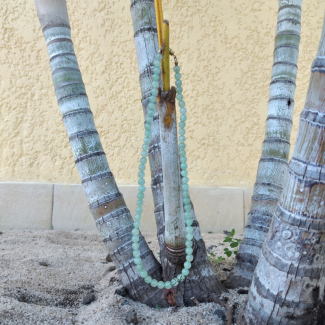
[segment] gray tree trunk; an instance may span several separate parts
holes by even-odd
[[[289,172],[280,201],[276,208],[270,230],[262,249],[262,253],[257,265],[248,298],[248,303],[240,319],[239,324],[304,324],[324,324],[325,310],[324,298],[325,288],[325,273],[323,268],[325,260],[325,162],[325,143],[324,138],[325,120],[325,26],[324,25],[318,53],[312,65],[310,82],[304,109],[301,114],[297,138],[293,156],[289,164]]]
[[[140,79],[140,84],[142,95],[142,103],[145,119],[147,115],[149,100],[152,88],[153,63],[155,56],[159,51],[158,44],[154,0],[131,0],[131,10],[134,32],[134,39],[137,56]],[[205,245],[200,232],[199,225],[196,219],[194,209],[192,208],[194,242],[195,252],[195,257],[190,272],[185,281],[180,284],[175,295],[175,299],[178,305],[193,305],[192,296],[201,301],[208,301],[210,292],[220,293],[226,290],[217,278],[208,259]],[[168,257],[165,247],[165,240],[164,236],[165,232],[164,204],[161,147],[158,106],[157,104],[153,120],[151,141],[149,145],[149,160],[152,180],[151,185],[153,194],[157,227],[157,235],[160,247],[160,254],[164,280],[167,281],[180,274],[182,267],[181,263],[174,265]],[[172,100],[175,105],[175,97]]]
[[[104,242],[117,268],[123,284],[126,288],[131,298],[152,306],[158,305],[163,307],[167,306],[163,291],[147,285],[139,275],[134,262],[131,237],[132,239],[133,220],[111,172],[97,132],[79,67],[72,43],[70,26],[66,4],[66,0],[34,0],[49,54],[55,92],[62,115],[76,163],[88,201],[90,210],[95,220]],[[140,250],[143,264],[149,275],[159,281],[162,277],[162,268],[147,245],[144,237],[140,234]]]
[[[300,39],[301,19],[301,8],[302,0],[280,0],[275,42],[274,59],[270,88],[270,95],[266,125],[266,130],[254,188],[250,210],[248,214],[243,240],[238,251],[233,268],[228,277],[225,284],[229,288],[234,288],[242,286],[250,286],[256,265],[261,253],[261,248],[269,229],[273,214],[281,194],[287,173],[290,147],[290,137],[292,125],[292,118],[294,103],[295,84],[297,71],[297,62]]]

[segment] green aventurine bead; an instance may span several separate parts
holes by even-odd
[[[186,130],[184,129],[180,129],[179,132],[180,135],[184,135],[186,132]]]
[[[182,170],[181,173],[182,176],[185,177],[189,174],[188,173],[186,170]]]
[[[182,150],[184,150],[186,146],[186,144],[185,143],[181,143],[180,145],[179,143],[179,148]]]
[[[182,81],[181,80],[177,80],[175,83],[176,86],[179,87],[182,85]]]
[[[159,75],[161,72],[160,65],[159,67],[155,67],[154,70],[154,74]]]
[[[180,109],[180,113],[182,114],[186,114],[187,113],[187,109],[184,107]]]
[[[137,198],[139,199],[143,199],[144,198],[144,194],[142,193],[138,193]],[[142,173],[144,174],[143,171]]]
[[[141,200],[143,199],[144,195],[141,193],[138,194],[138,199]],[[144,172],[139,172],[141,173],[138,173],[139,178],[143,178],[144,176]]]
[[[139,248],[139,243],[133,243],[132,246],[133,251],[134,250],[138,250]]]
[[[191,263],[187,261],[187,262],[184,263],[185,270],[186,269],[190,269],[191,265]]]
[[[147,157],[148,155],[147,151],[142,151],[141,154],[142,157]],[[146,137],[145,139],[147,139]],[[149,139],[148,138],[148,140],[149,140]]]
[[[189,204],[190,203],[190,199],[188,198],[184,198],[183,201],[184,204]]]
[[[182,79],[181,78],[181,74],[180,73],[176,73],[175,75],[175,79],[178,80]]]
[[[132,236],[132,242],[137,243],[139,242],[139,237],[137,234],[136,236]]]
[[[184,156],[183,155],[180,159],[180,160],[182,163],[186,163],[187,162],[187,158]]]
[[[151,94],[152,92],[152,96],[157,96],[158,92],[158,89],[152,89]]]
[[[141,263],[141,258],[134,258],[134,263],[137,265],[141,265],[142,261]]]
[[[150,101],[150,103],[154,103],[154,105],[157,101],[157,97],[152,95],[151,95],[149,99]]]
[[[158,285],[158,281],[154,279],[153,279],[150,284],[151,284],[152,287],[157,287]]]
[[[144,185],[145,184],[145,180],[142,178],[141,177],[138,181],[139,186],[140,185]]]
[[[139,228],[140,227],[140,222],[139,221],[136,221],[134,222],[134,228]],[[141,209],[142,210],[142,209]],[[141,211],[142,212],[142,211]]]
[[[180,117],[181,122],[182,121],[186,121],[187,119],[186,115],[182,114]]]
[[[166,289],[170,289],[172,287],[171,282],[167,281],[166,283],[165,281],[165,287]]]
[[[179,281],[175,278],[171,280],[171,284],[174,288],[175,287],[179,284]]]
[[[193,253],[193,249],[191,248],[186,248],[186,250],[185,250],[187,255],[191,255]]]
[[[143,212],[143,209],[141,207],[137,207],[136,210],[136,211],[138,214]]]
[[[161,65],[161,64],[160,60],[155,60],[154,63],[155,68],[156,67],[160,67]]]
[[[177,277],[177,279],[180,283],[181,282],[185,280],[185,276],[183,274],[179,274]]]
[[[183,90],[183,88],[181,87],[177,87],[176,89],[176,93],[181,94]]]
[[[145,191],[145,187],[143,186],[139,186],[139,192],[141,193]]]
[[[151,130],[151,124],[146,123],[145,128],[147,130]],[[143,145],[142,148],[145,150],[147,150],[143,148]]]
[[[193,235],[191,234],[186,234],[186,239],[188,240],[192,240],[193,239]]]
[[[183,275],[186,276],[189,274],[189,270],[187,269],[183,269],[182,272]]]
[[[192,221],[191,219],[188,219],[185,221],[186,225],[191,226],[193,222]]]
[[[150,283],[152,280],[153,279],[149,276],[146,276],[144,280],[146,283]]]
[[[140,251],[138,250],[134,250],[133,252],[133,256],[137,258],[138,257],[140,257]]]
[[[182,184],[182,189],[183,191],[188,190],[189,186],[186,184]],[[183,164],[182,163],[182,165],[183,165]],[[185,163],[185,165],[186,165],[186,164]]]
[[[181,101],[183,99],[183,95],[182,94],[178,94],[176,97],[177,100]]]
[[[159,289],[163,289],[165,285],[163,281],[159,281],[158,283],[158,287]]]
[[[141,215],[140,214],[136,214],[134,217],[135,220],[137,221],[141,220]],[[139,192],[139,194],[140,194],[140,193]]]
[[[184,106],[185,108],[185,102],[184,101],[180,101],[179,103],[179,107],[183,108]]]
[[[143,278],[145,278],[147,275],[147,271],[144,270],[140,272],[140,276]]]
[[[180,121],[179,126],[181,129],[184,128],[185,128],[186,124],[185,122],[181,122]]]
[[[133,230],[132,228],[132,235],[134,235],[134,236],[139,234],[139,229],[138,228],[134,228]]]
[[[149,103],[148,107],[151,111],[152,110],[155,108],[155,103]]]
[[[143,200],[138,200],[137,202],[137,206],[140,206],[140,208],[143,204]],[[142,183],[141,185],[143,185]]]
[[[189,180],[187,177],[183,177],[182,180],[182,182],[183,184],[187,184]],[[184,157],[183,156],[183,158],[184,158]]]
[[[187,170],[188,165],[186,163],[182,163],[181,165],[181,169],[185,170],[186,168]]]
[[[186,211],[185,214],[185,218],[188,219],[192,217],[192,215],[191,211]]]
[[[186,156],[186,151],[182,149],[180,151],[180,155],[181,157]]]
[[[158,53],[156,56],[156,60],[162,60],[163,57],[161,53]]]
[[[192,232],[193,234],[193,228],[191,226],[187,226],[189,227],[186,227],[186,232],[191,234]]]
[[[185,136],[181,135],[179,138],[180,143],[181,142],[185,142],[186,139]]]
[[[182,194],[183,198],[189,197],[189,193],[186,189],[186,191],[183,191]]]
[[[194,258],[193,255],[187,255],[186,258],[186,260],[190,262],[193,261]]]
[[[173,70],[175,73],[179,73],[180,69],[181,68],[177,65],[175,66],[174,66]]]
[[[152,84],[152,88],[158,88],[159,84],[159,82],[157,81],[153,81]]]
[[[153,110],[149,110],[147,114],[150,118],[151,117],[154,115],[154,111]]]
[[[152,77],[154,81],[158,81],[159,79],[159,75],[155,74],[154,73],[153,77]]]
[[[144,268],[142,264],[139,264],[137,265],[136,266],[137,269],[140,273],[143,269],[144,271]]]
[[[192,240],[186,240],[185,244],[187,248],[191,248],[193,243]]]

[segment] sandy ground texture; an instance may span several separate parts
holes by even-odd
[[[225,314],[224,309],[214,303],[203,303],[196,307],[180,308],[154,309],[116,293],[115,291],[123,288],[117,274],[113,263],[106,261],[107,252],[101,240],[99,234],[79,231],[70,232],[60,231],[5,231],[0,233],[0,325],[22,324],[27,325],[47,324],[64,325],[68,324],[111,325],[130,324],[131,320],[126,318],[134,310],[137,316],[138,324],[171,325],[224,324]],[[223,248],[227,247],[223,241],[225,234],[205,234],[204,237],[208,251],[218,256],[223,255]],[[236,316],[247,299],[247,294],[239,294],[235,289],[226,294],[229,303],[235,305]],[[220,263],[214,263],[216,272],[221,280],[225,280],[233,261],[232,257]],[[158,255],[158,243],[155,234],[147,234],[145,236],[153,252]]]

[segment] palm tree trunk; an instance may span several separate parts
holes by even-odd
[[[290,137],[292,125],[292,118],[294,103],[295,84],[297,71],[297,63],[300,39],[301,4],[303,0],[280,0],[275,42],[274,59],[270,88],[270,98],[268,104],[268,113],[266,123],[266,128],[261,157],[259,164],[249,213],[243,239],[241,244],[232,270],[225,284],[229,288],[234,288],[242,286],[250,286],[255,268],[261,253],[261,248],[269,229],[273,214],[281,194],[287,173],[290,147]]]
[[[247,305],[240,319],[242,324],[324,324],[324,312],[325,274],[323,269],[325,256],[325,176],[324,172],[325,160],[325,143],[324,139],[325,121],[325,23],[317,55],[312,65],[310,82],[305,106],[301,114],[296,144],[292,159],[289,164],[289,172],[280,201],[276,208],[273,220],[256,269],[250,290]]]
[[[146,118],[148,109],[149,99],[152,89],[151,85],[153,72],[153,63],[155,56],[159,51],[156,22],[154,0],[131,0],[131,10],[134,32],[134,39],[137,56],[140,79],[140,84],[142,95],[142,104],[145,118]],[[190,272],[185,281],[178,286],[178,290],[175,294],[175,299],[178,305],[193,305],[192,296],[201,301],[208,301],[210,292],[220,293],[225,291],[225,289],[217,278],[208,259],[205,245],[200,232],[199,225],[196,219],[194,209],[192,204],[193,232],[194,237],[195,257]],[[155,209],[154,211],[157,225],[157,234],[160,247],[160,252],[161,262],[163,269],[163,277],[165,281],[169,280],[176,276],[181,272],[182,267],[181,263],[176,265],[171,262],[165,248],[165,229],[164,208],[163,179],[160,132],[158,107],[157,104],[153,120],[151,141],[149,145],[149,160],[152,180],[151,185],[153,194]]]
[[[78,171],[82,180],[82,184],[88,200],[90,210],[95,220],[104,242],[109,251],[124,285],[131,298],[153,306],[157,305],[166,306],[163,291],[156,288],[149,287],[140,276],[136,269],[132,252],[132,239],[133,220],[111,172],[97,132],[79,67],[72,43],[70,26],[66,4],[66,0],[34,0],[49,54],[55,92],[69,138]],[[140,250],[143,264],[149,275],[158,280],[162,278],[162,268],[140,234]]]

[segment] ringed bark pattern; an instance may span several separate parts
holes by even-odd
[[[324,324],[323,312],[325,307],[324,303],[325,285],[325,191],[325,143],[324,139],[325,121],[325,67],[324,50],[325,28],[323,27],[322,41],[317,56],[312,65],[310,82],[304,109],[301,114],[297,138],[293,156],[289,164],[289,171],[279,203],[276,208],[269,232],[262,249],[262,253],[257,265],[249,293],[247,306],[240,318],[240,324],[293,324],[297,325]]]
[[[270,88],[265,136],[258,168],[250,210],[248,215],[243,238],[232,270],[228,277],[225,285],[229,288],[234,288],[242,286],[250,286],[255,268],[261,253],[261,248],[268,232],[275,208],[279,200],[288,171],[288,162],[290,147],[290,137],[292,125],[292,118],[294,103],[295,84],[297,72],[297,62],[299,50],[301,23],[301,10],[302,0],[279,0],[279,7],[275,41],[274,58]]]
[[[154,59],[159,50],[156,22],[154,0],[131,0],[131,11],[134,33],[134,39],[138,65],[140,86],[142,95],[142,103],[145,121],[147,117],[149,101],[152,90],[152,78],[154,71]],[[177,305],[193,305],[192,297],[194,296],[200,301],[208,301],[209,292],[216,292],[220,293],[226,291],[216,276],[207,257],[206,247],[202,238],[192,203],[192,206],[193,232],[196,250],[196,256],[194,260],[189,274],[184,282],[180,283],[178,292],[174,293]],[[151,138],[149,144],[148,155],[151,173],[151,185],[155,207],[154,211],[156,219],[157,229],[157,235],[160,247],[160,252],[161,262],[163,269],[163,277],[165,281],[175,278],[182,271],[182,266],[176,266],[170,263],[165,254],[165,242],[164,235],[165,231],[164,208],[163,181],[160,133],[158,107],[158,102],[160,98],[158,94],[156,107],[154,113],[151,131]],[[200,287],[196,284],[200,278],[201,283]],[[159,82],[161,87],[161,79]]]
[[[55,92],[69,138],[75,161],[88,201],[91,212],[105,244],[117,268],[123,284],[131,298],[153,306],[158,304],[163,307],[165,303],[163,291],[156,288],[149,288],[137,272],[132,253],[132,239],[133,220],[111,172],[95,126],[93,115],[91,111],[85,87],[74,51],[70,27],[65,25],[58,25],[52,24],[43,29],[43,33],[46,40]],[[146,264],[148,272],[151,276],[161,280],[162,274],[161,267],[144,240],[143,236],[140,236],[140,247],[141,257]]]

